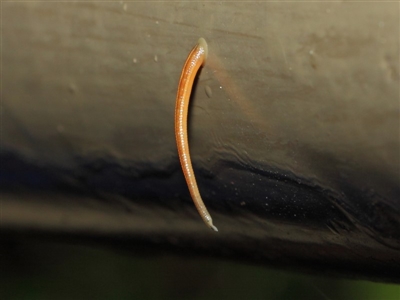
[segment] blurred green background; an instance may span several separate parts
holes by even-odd
[[[375,299],[400,299],[400,285],[376,283],[319,276],[309,276],[260,267],[204,258],[185,258],[168,255],[147,256],[142,254],[123,252],[105,247],[68,244],[43,241],[29,241],[1,240],[0,250],[1,276],[0,299],[101,299],[237,299]]]

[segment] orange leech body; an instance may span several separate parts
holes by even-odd
[[[202,38],[200,38],[197,44],[190,53],[183,67],[178,87],[175,111],[175,131],[178,153],[183,172],[192,198],[199,213],[206,225],[215,231],[219,231],[213,224],[212,219],[201,197],[195,177],[191,161],[188,142],[187,125],[188,108],[189,106],[190,96],[195,78],[198,71],[205,61],[207,57],[207,42]]]

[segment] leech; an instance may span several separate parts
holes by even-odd
[[[213,224],[212,219],[201,197],[197,184],[192,166],[189,150],[187,128],[187,119],[190,96],[194,80],[199,69],[204,63],[207,57],[207,42],[202,38],[200,38],[197,45],[191,51],[183,67],[178,87],[175,111],[175,131],[178,153],[178,154],[183,171],[191,196],[200,215],[207,226],[216,231],[219,231]]]

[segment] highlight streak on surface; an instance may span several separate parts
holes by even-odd
[[[175,111],[175,131],[178,153],[180,161],[183,171],[191,196],[198,211],[206,225],[217,232],[218,230],[213,224],[212,219],[201,197],[197,184],[192,166],[189,150],[187,128],[187,119],[190,96],[194,80],[199,69],[204,63],[207,56],[207,42],[202,38],[200,38],[197,45],[192,49],[183,67],[178,87]]]

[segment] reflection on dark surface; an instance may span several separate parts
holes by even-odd
[[[159,173],[146,165],[128,166],[108,158],[91,160],[77,159],[75,165],[68,168],[62,168],[29,163],[10,153],[2,153],[1,187],[3,195],[3,232],[31,232],[39,235],[46,234],[107,241],[124,248],[145,248],[173,253],[188,253],[212,256],[294,269],[305,269],[381,280],[398,281],[400,260],[399,249],[399,220],[398,207],[389,206],[387,201],[381,201],[374,195],[366,196],[359,192],[344,188],[342,193],[335,193],[289,174],[276,171],[247,170],[239,165],[227,162],[218,167],[219,175],[199,173],[199,182],[208,206],[216,213],[221,232],[217,235],[209,233],[198,220],[187,192],[179,168],[169,167]]]

